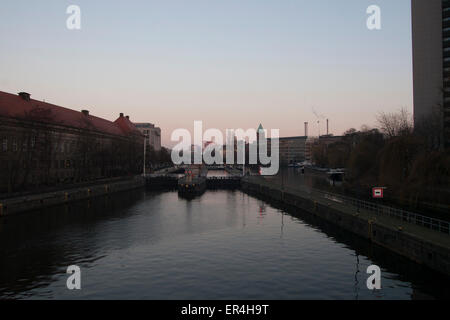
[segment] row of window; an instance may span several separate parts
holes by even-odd
[[[28,140],[21,142],[16,138],[10,139],[4,136],[1,141],[1,148],[2,152],[12,151],[15,152],[19,151],[20,145],[21,143],[21,150],[26,152],[29,148],[34,149],[36,145],[36,137],[34,136]],[[76,142],[63,142],[61,143],[54,143],[53,151],[57,152],[64,153],[69,153],[76,150],[77,146]],[[95,146],[95,149],[98,150],[100,149],[100,145],[98,142]],[[92,145],[89,145],[88,148],[92,150]]]
[[[51,165],[51,169],[73,169],[87,167],[98,168],[105,165],[109,167],[113,166],[113,164],[110,160],[108,163],[102,163],[99,161],[95,161],[91,160],[86,163],[80,160],[79,161],[71,159],[64,159],[62,160],[52,160]],[[33,160],[28,164],[24,161],[20,161],[20,166],[24,168],[30,167],[32,169],[38,169],[38,160]],[[13,163],[7,160],[2,160],[0,163],[0,168],[4,169],[8,169]],[[120,164],[117,163],[115,166],[120,168]],[[15,162],[14,165],[19,164]],[[46,165],[41,163],[44,167]]]
[[[28,147],[35,148],[36,142],[36,137],[32,137],[30,140],[31,141],[24,141],[22,144],[22,149],[23,151],[27,151]],[[14,152],[18,151],[19,147],[19,141],[15,138],[13,138],[11,142],[11,150]],[[7,152],[8,151],[9,143],[8,138],[3,138],[2,141],[2,147],[1,147],[3,152]]]

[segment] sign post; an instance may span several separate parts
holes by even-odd
[[[375,199],[383,199],[384,197],[384,188],[380,187],[374,187],[372,190],[372,197]]]

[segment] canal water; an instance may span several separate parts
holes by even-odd
[[[448,279],[401,258],[325,223],[318,221],[304,213],[282,209],[238,191],[209,191],[193,201],[180,198],[176,192],[154,192],[138,190],[31,213],[0,219],[0,298],[41,299],[57,298],[62,299],[384,299],[449,298]],[[382,290],[374,292],[367,289],[367,267],[373,264],[380,266],[382,271]],[[81,268],[81,290],[71,291],[66,288],[66,268],[74,264]]]

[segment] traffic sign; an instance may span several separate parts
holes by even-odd
[[[376,187],[372,189],[372,194],[373,198],[377,198],[382,199],[384,196],[384,188],[380,187]]]

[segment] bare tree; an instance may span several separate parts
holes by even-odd
[[[48,183],[54,150],[52,146],[57,138],[55,134],[51,129],[50,123],[53,119],[52,111],[40,107],[36,107],[24,114],[23,127],[19,130],[15,131],[11,142],[12,142],[7,169],[8,192],[13,192],[17,190],[23,190],[40,184],[44,184]]]
[[[393,137],[411,134],[413,130],[413,120],[411,115],[404,107],[395,113],[390,113],[380,112],[377,116],[377,121],[381,132],[389,138],[393,138]]]

